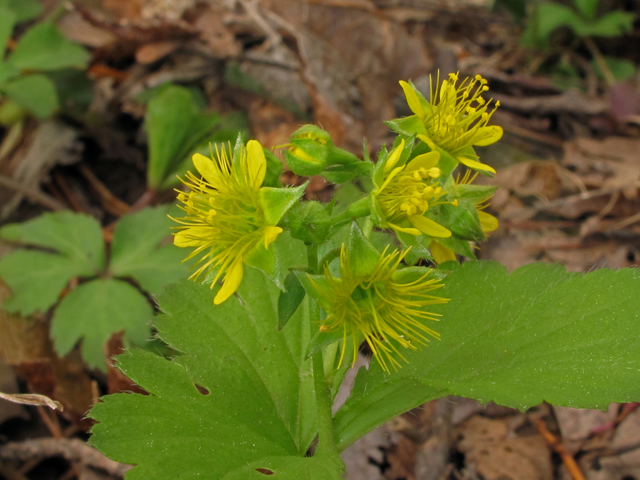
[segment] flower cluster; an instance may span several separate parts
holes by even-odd
[[[442,263],[462,256],[474,258],[475,244],[498,227],[498,220],[485,211],[496,187],[473,184],[478,173],[490,176],[496,170],[480,161],[473,147],[490,145],[502,136],[502,128],[488,124],[499,103],[483,99],[488,83],[480,76],[460,80],[455,73],[441,83],[438,77],[431,87],[428,100],[409,82],[400,82],[413,115],[386,122],[399,135],[391,149],[383,148],[374,164],[365,148],[363,160],[335,146],[328,132],[314,125],[306,125],[294,132],[283,147],[286,166],[299,176],[319,175],[338,185],[366,176],[365,189],[351,201],[325,204],[313,201],[300,202],[305,186],[286,187],[278,179],[284,163],[254,140],[245,144],[239,139],[234,148],[217,146],[209,159],[199,154],[192,156],[195,169],[183,182],[190,191],[178,193],[185,217],[175,219],[180,225],[174,239],[175,245],[193,249],[187,258],[197,258],[196,269],[191,278],[211,282],[211,288],[218,288],[213,301],[217,305],[229,299],[240,286],[247,266],[261,270],[282,289],[281,299],[287,313],[279,312],[280,322],[286,322],[306,294],[325,311],[318,333],[342,342],[340,363],[350,350],[354,362],[361,341],[366,342],[383,370],[388,372],[400,366],[404,350],[414,350],[439,335],[424,323],[439,319],[429,306],[449,301],[430,292],[444,285],[423,262]],[[288,250],[306,246],[309,259],[306,272],[303,265],[288,273],[282,268],[280,238]],[[391,246],[377,251],[368,237],[376,226]],[[318,262],[317,249],[332,242],[336,246],[324,248],[330,252]]]

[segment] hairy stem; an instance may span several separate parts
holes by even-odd
[[[313,355],[312,359],[317,413],[318,435],[319,441],[316,453],[319,454],[335,452],[335,438],[333,428],[332,405],[332,400],[330,380],[325,374],[324,357],[323,351],[321,350]],[[317,273],[318,269],[318,250],[316,245],[309,245],[307,248],[308,268],[313,273]],[[316,325],[320,318],[320,308],[316,300],[310,298],[309,313],[311,323]]]

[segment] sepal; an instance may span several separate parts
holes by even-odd
[[[264,208],[266,222],[270,225],[277,225],[283,217],[304,194],[307,183],[298,187],[292,188],[282,188],[264,187],[259,190],[260,200]]]

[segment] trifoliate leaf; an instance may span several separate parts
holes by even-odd
[[[17,45],[8,58],[9,62],[22,69],[43,71],[74,67],[79,68],[84,68],[90,58],[90,54],[81,46],[72,42],[61,34],[56,25],[50,22],[43,22],[32,27],[21,37]]]
[[[112,334],[124,330],[127,343],[141,344],[151,336],[149,322],[153,314],[153,309],[147,300],[137,289],[125,282],[113,279],[95,279],[77,287],[62,300],[56,309],[51,323],[51,333],[57,353],[62,357],[71,351],[78,341],[82,340],[82,355],[88,365],[94,368],[105,369],[104,345]]]
[[[304,360],[306,344],[309,340],[309,322],[300,308],[281,331],[276,330],[278,321],[276,306],[279,291],[256,269],[245,269],[245,276],[236,296],[217,306],[211,305],[211,291],[205,286],[185,281],[169,287],[159,298],[160,307],[165,313],[155,321],[161,339],[184,354],[170,361],[142,351],[134,351],[118,358],[123,371],[151,395],[119,394],[106,397],[89,414],[100,423],[93,427],[92,444],[115,460],[138,465],[127,475],[132,479],[163,480],[167,478],[242,479],[262,479],[267,471],[282,479],[339,480],[342,466],[337,458],[304,457],[315,435],[315,408],[310,360]]]
[[[0,238],[4,240],[51,249],[55,250],[75,264],[79,275],[89,276],[96,273],[104,267],[105,252],[100,225],[94,218],[87,215],[65,211],[60,212],[48,213],[29,221],[23,223],[6,225],[0,229]]]
[[[122,217],[115,229],[111,249],[111,260],[109,270],[113,275],[123,277],[132,277],[145,290],[152,293],[159,293],[165,285],[172,283],[186,276],[189,269],[181,263],[185,256],[184,252],[171,244],[158,249],[158,244],[170,235],[173,223],[167,215],[170,210],[165,206],[160,207],[143,209],[139,212]]]
[[[640,382],[640,350],[638,344],[640,271],[633,269],[615,271],[603,269],[587,274],[566,273],[561,265],[535,264],[516,269],[510,276],[504,267],[494,262],[467,262],[443,281],[445,287],[437,291],[439,296],[451,299],[448,304],[431,306],[430,311],[443,315],[434,329],[441,334],[441,341],[432,341],[428,346],[416,351],[402,351],[409,363],[388,376],[376,363],[367,370],[360,369],[351,397],[335,416],[338,445],[345,447],[367,431],[400,413],[439,396],[454,394],[522,409],[547,401],[553,404],[582,408],[606,408],[610,402],[637,401]]]
[[[37,311],[44,312],[57,302],[60,294],[70,280],[79,274],[78,266],[65,257],[55,254],[30,250],[21,250],[9,254],[0,259],[0,275],[10,288],[13,296],[3,302],[2,308],[10,312],[20,312],[24,315],[29,315]]]

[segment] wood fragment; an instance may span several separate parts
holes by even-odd
[[[0,186],[2,186],[13,190],[21,194],[44,207],[54,211],[65,210],[66,208],[62,203],[45,193],[25,186],[15,180],[0,174]]]
[[[43,459],[57,456],[61,456],[70,462],[74,462],[101,470],[115,476],[123,476],[132,467],[109,459],[90,446],[78,439],[50,438],[43,438],[17,442],[13,442],[0,446],[0,461],[19,461],[26,462],[36,458]]]
[[[541,419],[531,419],[536,427],[545,440],[561,458],[563,462],[570,474],[573,480],[585,480],[585,478],[577,463],[573,457],[565,450],[564,446],[559,439],[548,430],[543,420]]]

